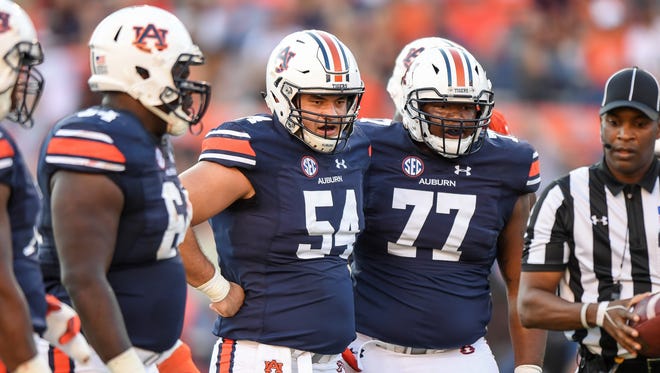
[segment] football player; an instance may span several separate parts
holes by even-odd
[[[396,59],[392,74],[387,84],[387,90],[395,106],[394,121],[401,121],[406,101],[403,90],[405,75],[407,71],[416,58],[424,51],[428,49],[442,47],[454,47],[464,49],[461,45],[451,40],[439,37],[425,37],[414,40],[403,47]],[[501,134],[507,135],[511,135],[507,121],[503,114],[497,110],[493,109],[488,128]]]
[[[354,280],[357,338],[346,358],[364,372],[457,372],[464,371],[499,372],[498,367],[484,336],[491,316],[490,271],[496,258],[506,283],[509,308],[509,325],[513,342],[517,372],[540,372],[545,344],[545,334],[523,329],[515,311],[524,228],[530,210],[528,194],[536,192],[540,181],[537,153],[527,142],[486,130],[492,115],[494,98],[485,70],[466,49],[454,46],[425,49],[410,65],[403,80],[403,122],[393,122],[387,126],[362,120],[356,127],[364,131],[374,148],[371,164],[365,178],[365,228],[356,241],[352,264]]]
[[[224,123],[209,132],[204,142],[199,162],[180,175],[193,206],[192,226],[211,219],[222,275],[207,261],[191,233],[180,247],[190,283],[206,293],[213,302],[211,306],[221,315],[215,324],[214,333],[220,337],[215,345],[210,366],[211,372],[272,372],[343,372],[343,364],[339,355],[355,336],[352,290],[347,261],[356,237],[363,227],[363,174],[370,161],[370,147],[363,134],[353,127],[364,89],[357,64],[350,50],[334,35],[320,30],[304,30],[287,35],[272,51],[267,64],[265,101],[272,113],[247,117]]]
[[[48,291],[73,304],[79,313],[85,334],[95,351],[89,363],[76,366],[75,371],[94,372],[157,372],[157,366],[179,349],[186,297],[185,273],[177,248],[190,222],[190,204],[177,176],[169,135],[180,135],[200,121],[206,110],[211,87],[203,82],[189,80],[190,68],[204,63],[203,55],[180,20],[167,11],[151,6],[134,6],[121,9],[109,15],[97,25],[89,41],[91,70],[90,90],[102,93],[102,105],[86,108],[59,121],[49,133],[42,147],[38,167],[38,182],[45,201],[38,227],[43,239],[40,249],[40,261]]]
[[[42,277],[37,259],[36,238],[34,229],[40,204],[39,195],[19,149],[7,130],[0,126],[0,302],[2,309],[0,316],[0,372],[36,373],[51,372],[46,354],[48,342],[39,336],[62,348],[74,357],[83,362],[89,355],[89,347],[80,332],[78,317],[72,309],[51,296],[45,297]],[[5,0],[0,0],[0,99],[0,119],[7,119],[28,128],[33,126],[32,115],[37,105],[43,88],[44,81],[36,66],[43,62],[43,53],[33,24],[27,13],[18,4]]]

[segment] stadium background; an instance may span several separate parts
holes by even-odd
[[[260,95],[265,83],[265,64],[271,50],[286,33],[305,28],[318,28],[334,33],[349,46],[357,58],[366,88],[360,116],[365,117],[392,117],[393,106],[385,89],[396,56],[402,47],[415,38],[434,35],[451,39],[468,48],[483,65],[494,85],[497,108],[504,113],[514,134],[533,143],[540,155],[543,186],[572,168],[597,161],[601,153],[598,131],[597,111],[606,77],[620,68],[637,64],[660,77],[660,2],[653,0],[269,0],[163,0],[159,1],[97,0],[82,2],[75,0],[19,0],[36,24],[46,57],[41,70],[46,79],[45,93],[36,115],[35,127],[29,132],[12,125],[9,129],[16,137],[30,167],[34,172],[39,145],[50,126],[60,118],[82,107],[97,103],[99,98],[87,90],[86,80],[89,73],[87,42],[93,28],[104,16],[121,7],[137,4],[157,5],[172,11],[182,19],[207,57],[207,64],[193,76],[213,83],[212,105],[204,120],[203,133],[225,120],[267,111]],[[213,319],[202,296],[191,290],[184,337],[194,351],[200,370],[205,371],[214,337],[210,333]],[[503,287],[496,272],[493,276],[495,307],[488,338],[503,373],[512,371],[512,357],[506,323]],[[574,348],[558,333],[551,333],[544,372],[570,372],[574,362]],[[175,140],[178,167],[182,170],[195,162],[203,136],[188,134]]]

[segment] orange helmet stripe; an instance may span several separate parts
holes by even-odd
[[[465,86],[466,84],[465,74],[465,70],[462,57],[459,53],[457,49],[451,47],[450,51],[452,58],[454,62],[456,73],[456,82],[457,86]]]
[[[348,71],[348,61],[343,46],[333,37],[331,35],[324,32],[309,32],[309,34],[317,43],[323,55],[324,59],[325,67],[328,72],[333,73],[335,82],[342,82],[344,79],[349,80]]]

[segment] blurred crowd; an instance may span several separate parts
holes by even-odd
[[[32,170],[36,168],[37,149],[49,127],[63,116],[99,100],[86,89],[89,72],[87,41],[98,21],[111,12],[124,6],[143,3],[159,6],[174,12],[187,26],[207,58],[207,64],[195,72],[195,78],[210,81],[213,87],[212,104],[198,135],[188,134],[175,140],[179,168],[183,170],[196,161],[203,133],[225,120],[267,111],[260,93],[265,87],[265,67],[269,53],[280,39],[293,31],[306,28],[323,29],[335,34],[351,48],[357,58],[366,87],[360,117],[391,117],[395,110],[385,89],[396,56],[404,45],[420,36],[440,36],[457,42],[472,52],[486,69],[494,86],[496,107],[504,113],[514,134],[531,142],[540,154],[543,185],[574,167],[591,163],[601,156],[597,112],[606,78],[620,68],[637,65],[660,77],[660,3],[656,0],[213,0],[98,0],[87,2],[75,0],[19,0],[36,24],[46,57],[41,70],[46,78],[45,94],[37,111],[35,128],[29,133],[15,126],[11,127]],[[185,336],[200,362],[200,369],[205,370],[213,339],[210,331],[214,317],[206,308],[204,297],[192,291]],[[503,372],[509,370],[512,358],[506,331],[493,322],[490,342]],[[564,351],[562,342],[552,342],[566,359],[547,356],[547,360],[572,363],[572,350]],[[495,285],[495,299],[503,302],[495,307],[494,318],[505,317],[503,296]],[[554,371],[563,372],[559,365]]]

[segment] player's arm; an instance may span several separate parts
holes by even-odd
[[[511,215],[498,240],[498,264],[506,286],[509,318],[509,329],[513,346],[515,363],[517,367],[523,365],[531,365],[542,367],[547,336],[547,331],[538,329],[527,329],[522,326],[518,312],[517,305],[521,268],[522,249],[524,244],[524,233],[530,209],[530,200],[529,195],[523,195],[518,198]]]
[[[60,170],[53,175],[50,182],[53,231],[61,267],[62,281],[80,317],[82,328],[89,342],[105,363],[127,351],[131,345],[117,300],[107,280],[106,274],[113,256],[124,197],[120,188],[104,175],[88,174]]]
[[[27,303],[14,275],[13,266],[11,227],[10,217],[7,208],[9,198],[12,190],[5,184],[0,184],[0,304],[2,304],[2,312],[0,312],[0,358],[9,370],[13,371],[18,365],[29,360],[37,355],[37,352],[32,335],[32,326]]]
[[[224,317],[233,316],[243,303],[244,297],[243,289],[237,284],[226,281],[202,250],[194,232],[194,227],[206,221],[222,211],[239,199],[245,199],[253,197],[255,193],[254,189],[248,179],[238,169],[226,167],[212,162],[202,161],[183,172],[180,176],[181,181],[189,196],[193,209],[191,228],[187,231],[186,236],[179,249],[183,261],[188,283],[206,294],[212,302],[211,308]]]

